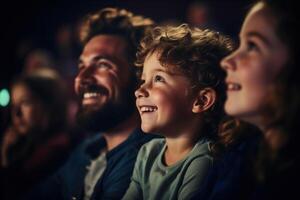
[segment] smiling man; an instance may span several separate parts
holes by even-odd
[[[78,122],[88,131],[94,133],[75,150],[63,168],[52,177],[40,188],[38,193],[42,193],[42,199],[82,199],[86,200],[95,199],[121,199],[129,185],[139,147],[154,137],[141,132],[139,118],[135,106],[134,90],[137,84],[134,64],[137,47],[141,38],[153,22],[149,19],[134,15],[126,10],[120,9],[106,8],[88,16],[82,25],[80,34],[83,45],[83,50],[79,58],[78,73],[75,80],[75,91],[79,98],[80,108],[78,114]]]

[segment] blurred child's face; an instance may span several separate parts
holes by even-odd
[[[12,109],[11,113],[12,117],[12,123],[14,128],[17,132],[17,133],[21,135],[25,135],[33,130],[36,130],[38,126],[39,127],[43,125],[42,121],[46,115],[40,102],[36,100],[28,88],[23,85],[19,84],[12,88]]]
[[[185,130],[186,125],[191,117],[193,100],[191,92],[191,85],[188,79],[181,74],[168,71],[167,68],[162,66],[158,60],[157,53],[154,53],[145,59],[142,75],[142,83],[135,93],[136,97],[136,105],[139,111],[141,118],[141,127],[144,132],[156,132],[163,135],[170,134],[175,134],[175,131]]]
[[[227,82],[227,100],[225,104],[225,111],[230,115],[246,120],[259,126],[263,126],[263,118],[265,111],[268,107],[268,98],[275,79],[279,72],[287,61],[288,57],[287,47],[280,41],[275,32],[276,20],[271,14],[269,10],[259,3],[250,11],[245,20],[240,33],[240,44],[238,49],[226,58],[224,58],[221,64],[227,73],[226,84]]]

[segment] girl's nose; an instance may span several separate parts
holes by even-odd
[[[234,70],[235,68],[235,64],[234,60],[235,52],[227,56],[221,60],[221,64],[220,62],[222,68],[227,71],[228,70]]]

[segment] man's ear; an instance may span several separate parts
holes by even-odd
[[[210,88],[203,88],[205,89],[201,89],[198,93],[193,104],[192,112],[195,113],[199,113],[207,110],[215,103],[216,99],[216,92],[214,89]]]

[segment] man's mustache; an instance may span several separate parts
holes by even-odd
[[[108,95],[109,93],[108,89],[103,86],[94,84],[84,84],[86,85],[81,85],[79,92],[80,99],[81,98],[83,98],[84,93],[100,93],[102,95]]]

